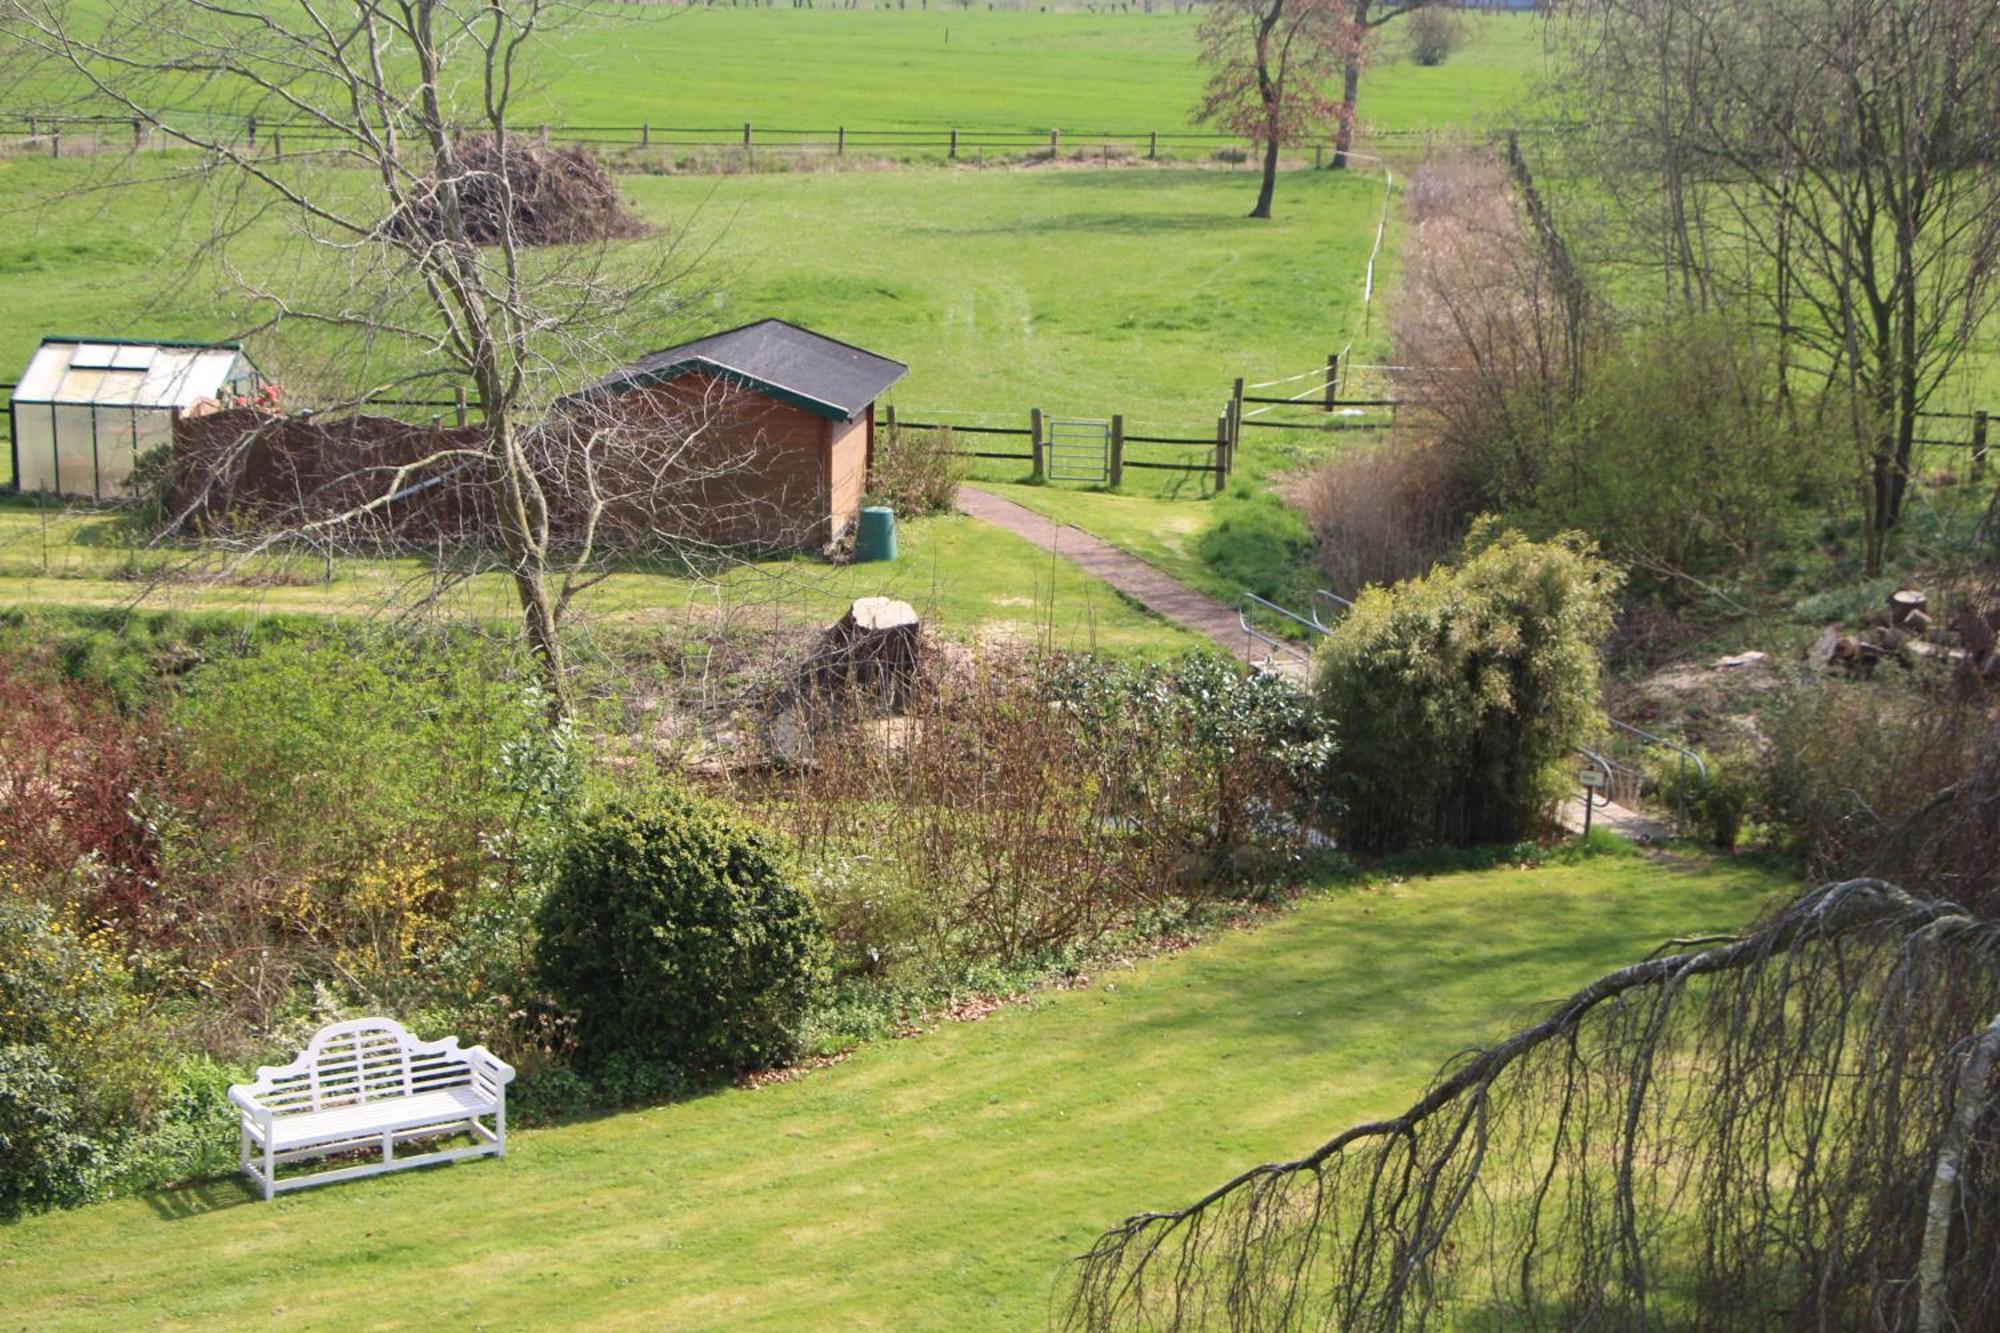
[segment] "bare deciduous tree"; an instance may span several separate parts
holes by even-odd
[[[571,706],[561,627],[576,595],[600,577],[607,548],[697,548],[716,528],[686,523],[694,507],[715,501],[724,476],[748,466],[746,451],[703,452],[713,425],[731,414],[724,385],[683,399],[640,424],[578,391],[677,319],[694,266],[672,238],[647,247],[576,243],[544,248],[526,223],[560,198],[528,198],[514,164],[539,150],[509,123],[529,78],[528,57],[555,24],[581,17],[614,22],[566,0],[353,0],[241,6],[214,0],[123,0],[88,7],[55,0],[5,0],[0,23],[21,88],[55,104],[130,118],[136,135],[194,151],[128,159],[121,179],[193,176],[216,219],[212,251],[254,311],[253,330],[306,329],[332,407],[353,407],[451,385],[467,389],[476,423],[346,482],[344,506],[327,504],[256,539],[329,543],[376,538],[412,486],[473,488],[483,528],[459,532],[510,581],[555,714]],[[272,235],[282,229],[288,247],[272,254]]]
[[[1725,6],[1698,0],[1593,0],[1578,7],[1564,46],[1563,83],[1590,113],[1592,131],[1581,140],[1591,176],[1615,203],[1625,237],[1645,237],[1643,245],[1619,247],[1659,264],[1667,300],[1686,306],[1731,305],[1772,329],[1784,347],[1783,378],[1822,377],[1845,420],[1827,423],[1855,441],[1871,573],[1903,511],[1921,413],[1963,361],[2000,295],[2000,0],[1760,0]]]

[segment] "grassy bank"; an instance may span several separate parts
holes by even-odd
[[[857,596],[888,595],[911,601],[938,630],[964,641],[990,637],[1069,648],[1169,655],[1200,645],[1196,637],[1122,599],[1104,583],[1006,533],[955,515],[905,522],[896,562],[839,566],[806,557],[737,564],[707,581],[664,570],[631,569],[612,574],[579,603],[583,624],[624,630],[683,625],[697,631],[729,625],[790,627],[833,620]],[[136,543],[116,516],[15,500],[0,503],[0,606],[49,605],[364,617],[384,616],[426,595],[434,579],[430,564],[418,558],[337,560],[331,569],[314,557],[264,559],[226,576],[188,567],[188,552],[149,550]],[[511,585],[500,575],[487,573],[452,588],[439,609],[472,619],[511,624],[519,617]]]
[[[233,1183],[213,1183],[0,1228],[10,1316],[34,1327],[242,1322],[405,1327],[445,1319],[482,1325],[627,1324],[721,1327],[1023,1328],[1041,1324],[1062,1263],[1106,1223],[1141,1207],[1179,1202],[1251,1161],[1300,1152],[1352,1119],[1401,1107],[1464,1042],[1496,1035],[1573,987],[1675,935],[1741,924],[1782,885],[1746,867],[1619,857],[1535,870],[1510,868],[1327,890],[1277,921],[1170,958],[1094,975],[1088,985],[910,1040],[864,1048],[842,1065],[790,1083],[513,1137],[507,1160],[364,1182],[256,1205]]]

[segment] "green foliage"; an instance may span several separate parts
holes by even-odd
[[[81,1201],[110,1180],[120,1144],[151,1119],[169,1084],[162,1029],[137,991],[108,931],[87,929],[12,887],[0,884],[0,1215]]]
[[[1597,720],[1598,644],[1609,631],[1619,575],[1577,536],[1541,544],[1483,522],[1474,528],[1462,563],[1388,589],[1370,588],[1322,645],[1316,662],[1318,699],[1342,751],[1332,788],[1342,804],[1346,844],[1357,851],[1387,852],[1415,846],[1515,841],[1539,831],[1569,782],[1575,750]]]
[[[614,808],[588,819],[573,836],[539,916],[538,970],[550,994],[575,1015],[577,1048],[585,1064],[600,1068],[616,1057],[673,1061],[694,1072],[729,1072],[778,1064],[796,1052],[801,1018],[825,976],[828,952],[824,928],[811,895],[795,885],[769,836],[710,802],[671,794],[643,813]]]
[[[1735,851],[1760,796],[1759,770],[1755,761],[1704,755],[1705,772],[1694,764],[1663,754],[1650,756],[1650,785],[1661,806],[1683,811],[1692,830],[1721,852]]]
[[[1711,760],[1707,779],[1702,785],[1692,810],[1698,826],[1716,849],[1727,852],[1735,851],[1754,802],[1757,788],[1753,775],[1734,764],[1722,764]]]
[[[86,1132],[87,1116],[72,1085],[59,1071],[47,1047],[0,1044],[0,1220],[12,1219],[25,1212],[80,1203],[92,1197],[112,1172],[108,1145]]]
[[[364,998],[381,997],[440,947],[456,905],[480,882],[494,839],[515,826],[523,798],[495,779],[510,743],[543,726],[537,699],[513,672],[511,661],[472,638],[395,639],[385,635],[326,633],[275,643],[256,655],[218,661],[193,672],[170,711],[183,761],[193,777],[189,790],[158,795],[145,810],[161,839],[162,878],[180,907],[216,936],[216,951],[226,957],[282,939],[283,951],[259,956],[258,968],[288,963],[340,981]]]
[[[1824,506],[1851,468],[1811,423],[1811,404],[1782,405],[1774,396],[1775,368],[1769,349],[1752,335],[1722,319],[1688,317],[1629,333],[1592,362],[1582,398],[1570,409],[1542,461],[1532,499],[1523,508],[1542,530],[1583,529],[1612,548],[1660,569],[1698,574],[1740,569],[1789,536],[1797,514]]]
[[[1195,653],[1172,664],[1106,664],[1081,658],[1064,664],[1049,689],[1074,719],[1118,813],[1137,834],[1201,856],[1205,874],[1230,875],[1248,855],[1268,869],[1269,858],[1295,859],[1303,853],[1307,832],[1324,810],[1326,781],[1336,750],[1309,699],[1277,675],[1250,671],[1216,653]]]

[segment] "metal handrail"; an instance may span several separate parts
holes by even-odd
[[[1611,717],[1604,720],[1616,731],[1674,753],[1677,772],[1674,784],[1674,833],[1686,833],[1688,829],[1688,765],[1692,764],[1704,788],[1708,783],[1708,761],[1678,741],[1672,741]],[[1577,752],[1603,774],[1607,792],[1618,772],[1636,779],[1634,792],[1644,783],[1644,772],[1588,749]]]
[[[1325,626],[1268,599],[1246,591],[1238,603],[1238,621],[1246,636],[1246,648],[1251,641],[1262,642],[1274,650],[1304,654],[1298,644],[1279,639],[1253,626],[1250,617],[1252,606],[1260,607],[1299,625],[1311,633],[1324,635],[1328,632]]]
[[[1609,720],[1611,726],[1645,741],[1676,751],[1681,758],[1683,766],[1690,760],[1694,763],[1703,782],[1708,781],[1708,772],[1705,762],[1699,753],[1681,743],[1645,731],[1615,718]]]
[[[1588,764],[1602,774],[1604,779],[1602,786],[1594,789],[1586,786],[1584,790],[1585,804],[1594,804],[1594,808],[1603,809],[1613,804],[1610,794],[1617,770],[1621,767],[1600,753],[1585,747],[1580,747],[1578,753]]]
[[[1323,633],[1331,630],[1330,620],[1338,620],[1340,614],[1353,609],[1355,603],[1323,588],[1314,590],[1308,610],[1312,621]],[[1339,608],[1331,617],[1323,617],[1318,608],[1323,600]]]

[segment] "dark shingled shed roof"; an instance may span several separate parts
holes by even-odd
[[[908,373],[905,365],[777,319],[766,319],[645,355],[629,366],[595,383],[588,392],[614,392],[662,382],[696,370],[714,373],[821,416],[843,421],[857,417],[883,392]]]

